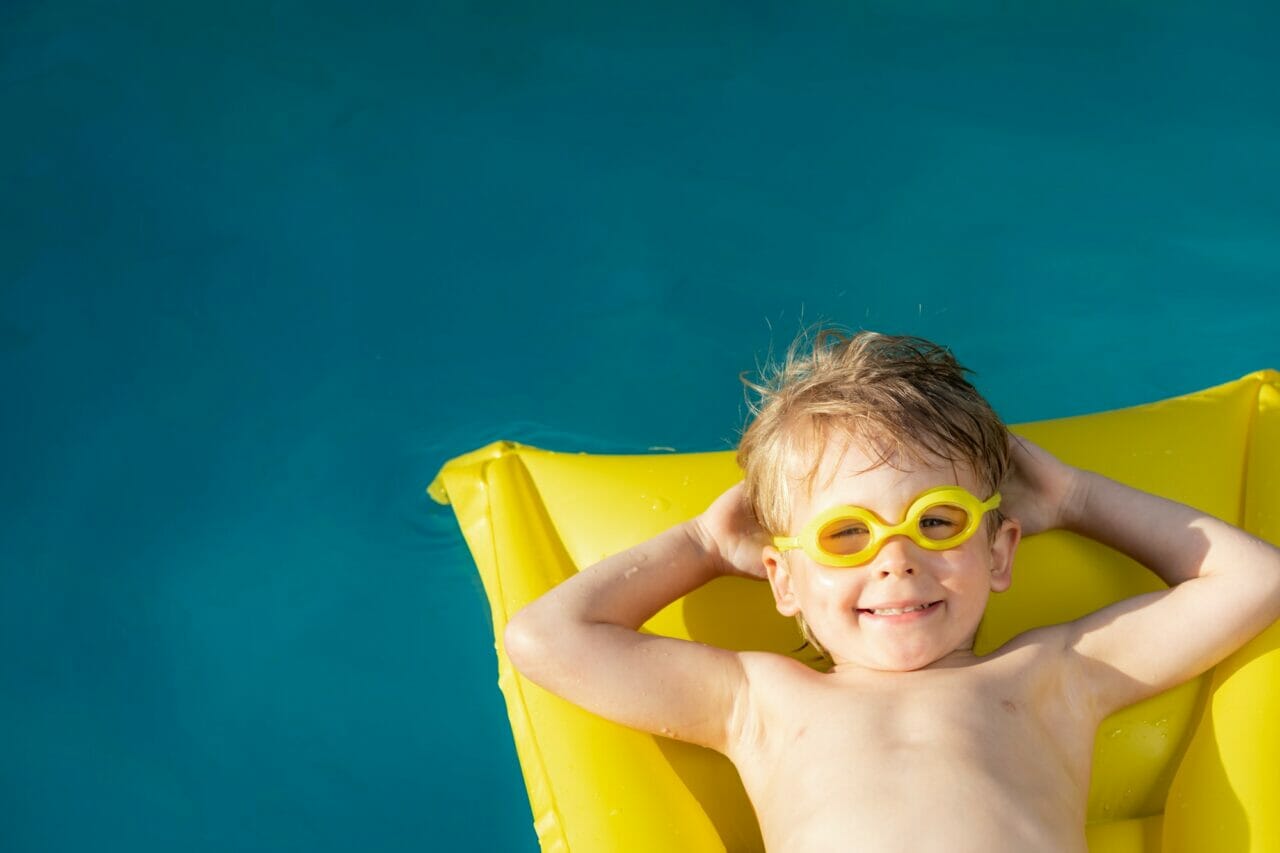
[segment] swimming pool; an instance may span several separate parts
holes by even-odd
[[[806,15],[681,4],[553,5],[499,19],[473,4],[134,4],[126,14],[68,3],[11,5],[0,15],[0,92],[19,132],[0,135],[4,193],[0,200],[0,356],[7,393],[0,643],[11,757],[1,772],[12,849],[531,850],[535,842],[497,688],[485,603],[450,514],[422,493],[444,459],[501,437],[562,450],[722,449],[733,444],[744,413],[737,375],[816,319],[935,338],[951,346],[1007,421],[1056,417],[1156,400],[1280,365],[1280,190],[1273,7],[1233,2],[1208,10],[1148,3],[989,13],[971,3],[833,5]]]

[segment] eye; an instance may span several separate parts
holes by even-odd
[[[921,532],[928,538],[935,540],[946,540],[958,535],[966,528],[969,520],[968,512],[961,507],[949,504],[942,504],[927,508],[920,518],[918,525]]]
[[[870,533],[865,526],[860,524],[851,524],[832,529],[823,535],[827,538],[839,538],[859,536],[865,536]]]
[[[831,553],[843,555],[857,553],[865,548],[870,538],[869,528],[865,521],[847,517],[834,519],[821,529],[817,538],[820,548]]]

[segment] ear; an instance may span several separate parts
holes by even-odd
[[[992,547],[992,561],[990,575],[990,589],[995,592],[1003,592],[1010,587],[1012,579],[1011,575],[1015,553],[1021,538],[1021,525],[1017,520],[1006,518],[996,534]]]
[[[762,556],[769,583],[773,592],[777,611],[784,616],[795,616],[800,610],[795,593],[793,576],[787,560],[777,548],[768,545],[763,548]]]

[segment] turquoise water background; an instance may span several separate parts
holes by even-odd
[[[814,320],[931,337],[950,345],[1009,422],[1117,408],[1196,390],[1280,363],[1280,67],[1278,6],[1263,2],[956,2],[766,3],[10,2],[0,7],[0,359],[5,457],[0,493],[0,722],[8,735],[0,772],[0,846],[10,851],[530,851],[537,847],[499,692],[486,603],[451,514],[423,493],[446,459],[501,437],[568,451],[720,450],[734,445],[745,411],[738,376]]]

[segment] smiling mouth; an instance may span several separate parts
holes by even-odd
[[[936,601],[907,607],[877,608],[859,608],[858,613],[867,614],[878,616],[897,616],[908,614],[918,613],[931,610],[942,602]]]

